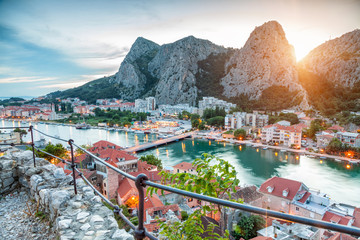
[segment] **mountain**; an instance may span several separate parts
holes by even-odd
[[[115,97],[130,101],[149,96],[155,96],[159,104],[169,104],[188,103],[194,106],[201,97],[212,96],[235,103],[244,110],[259,109],[272,111],[290,108],[297,109],[308,109],[312,106],[329,116],[343,110],[360,110],[360,59],[359,29],[337,38],[327,42],[314,49],[300,63],[296,63],[294,48],[288,43],[284,31],[279,23],[275,21],[270,21],[254,29],[242,49],[224,48],[209,41],[189,36],[172,43],[160,45],[141,37],[137,38],[121,65],[117,73],[112,76],[99,79],[88,83],[80,87],[50,94],[53,97],[78,97],[93,102],[98,98],[108,98]]]
[[[159,45],[151,41],[141,37],[139,37],[135,41],[130,50],[121,64],[119,70],[115,75],[114,83],[120,84],[119,95],[124,99],[129,100],[133,100],[140,97],[148,92],[152,88],[158,83],[158,79],[149,73],[148,68],[149,63],[155,56],[160,49]]]
[[[249,38],[242,49],[236,50],[232,57],[226,62],[225,67],[227,74],[220,80],[223,87],[223,95],[229,98],[237,97],[245,94],[250,100],[265,100],[263,104],[267,103],[265,96],[268,98],[276,92],[280,96],[287,96],[287,103],[290,103],[284,108],[300,104],[302,108],[308,108],[306,98],[302,87],[298,80],[296,65],[296,60],[293,47],[288,43],[281,25],[275,21],[270,21],[258,27],[251,33]]]
[[[152,75],[159,79],[159,82],[155,88],[155,96],[159,104],[190,103],[192,106],[196,104],[197,97],[196,78],[195,76],[198,70],[197,62],[205,59],[211,54],[217,54],[225,52],[225,48],[216,45],[207,40],[198,39],[192,36],[190,36],[170,44],[166,44],[161,46],[158,53],[149,64],[149,70]]]
[[[345,110],[352,111],[360,111],[360,29],[347,33],[335,39],[325,42],[310,52],[303,60],[299,62],[298,67],[299,80],[308,94],[310,102],[313,106],[324,114],[330,116]]]

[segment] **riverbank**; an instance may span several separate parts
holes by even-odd
[[[216,137],[212,139],[210,140],[212,140],[231,143],[234,144],[244,144],[266,149],[270,149],[289,152],[295,153],[303,155],[307,155],[324,159],[329,158],[327,159],[332,159],[338,162],[343,162],[347,164],[360,164],[360,159],[356,159],[345,157],[330,155],[329,154],[317,153],[311,152],[304,149],[294,149],[282,146],[273,146],[260,143],[255,143],[249,140],[239,140],[229,139]],[[204,136],[196,135],[193,137],[200,139],[204,139]]]

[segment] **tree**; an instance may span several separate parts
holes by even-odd
[[[197,128],[195,129],[199,128],[200,122],[200,120],[199,119],[195,119],[191,121],[192,128]]]
[[[257,215],[251,215],[249,216],[244,216],[240,219],[231,235],[237,239],[243,238],[246,240],[253,238],[257,236],[257,231],[265,227],[265,221],[261,216]]]
[[[27,131],[23,129],[17,128],[15,128],[14,132],[16,132],[20,134],[20,143],[23,143],[22,137],[25,135],[27,135]]]
[[[344,150],[344,146],[342,142],[338,139],[337,138],[333,138],[330,142],[326,148],[326,151],[331,152],[339,152]]]
[[[237,178],[235,168],[227,161],[205,153],[199,158],[195,159],[193,165],[196,171],[196,174],[188,173],[172,173],[163,171],[160,173],[163,183],[169,183],[173,187],[213,197],[220,198],[227,195],[230,200],[233,201],[231,194],[236,191],[235,187],[239,185],[239,181]],[[172,239],[184,239],[184,235],[188,239],[208,239],[199,237],[205,230],[201,221],[201,216],[204,216],[208,213],[219,213],[222,217],[223,211],[221,205],[212,204],[203,206],[201,210],[198,210],[191,214],[186,221],[175,223],[161,223],[162,234]],[[147,191],[151,194],[157,189],[149,187]],[[224,230],[224,224],[220,223],[221,229]],[[224,235],[228,235],[227,231]]]
[[[54,145],[51,143],[50,143],[42,150],[44,151],[51,154],[61,158],[64,157],[67,150],[66,149],[63,145],[59,143],[59,144]],[[50,160],[54,158],[52,157],[47,154],[40,152],[38,152],[39,157],[46,158],[44,159]]]
[[[191,120],[200,119],[200,115],[198,114],[191,114],[190,120],[191,118]]]
[[[236,129],[234,132],[234,134],[235,138],[240,139],[241,139],[241,140],[246,138],[246,131],[243,129]]]
[[[139,160],[158,167],[158,170],[162,170],[163,168],[162,162],[161,159],[160,159],[156,157],[152,154],[144,156],[141,156]]]
[[[207,120],[207,124],[211,126],[219,127],[223,127],[224,125],[225,118],[222,116],[218,116],[211,118]]]

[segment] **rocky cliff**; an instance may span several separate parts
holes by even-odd
[[[360,82],[360,30],[358,29],[345,34],[335,39],[327,41],[310,52],[299,64],[300,67],[321,77],[331,82],[336,86],[354,87],[356,83]]]
[[[285,87],[294,97],[300,94],[303,108],[307,108],[307,103],[303,89],[298,80],[296,68],[296,60],[293,47],[288,43],[281,25],[275,21],[270,21],[255,29],[251,34],[244,47],[236,51],[226,64],[225,67],[227,73],[225,77],[221,79],[221,84],[224,88],[223,95],[227,97],[235,97],[241,94],[245,94],[252,100],[259,99],[264,91],[272,86],[278,86]]]
[[[158,102],[165,104],[188,103],[194,105],[197,97],[196,79],[195,76],[198,70],[197,62],[205,59],[211,54],[218,54],[226,51],[226,49],[216,45],[206,40],[198,39],[192,36],[190,36],[170,44],[166,44],[161,47],[158,53],[155,57],[149,64],[149,71],[160,80],[158,84],[157,83],[155,96]]]
[[[157,79],[152,76],[148,71],[148,64],[154,57],[157,53],[160,47],[159,45],[153,42],[139,36],[135,41],[130,50],[121,64],[119,70],[115,75],[115,79],[114,82],[120,84],[119,93],[122,99],[127,99],[132,100],[139,97],[147,92],[157,83]]]

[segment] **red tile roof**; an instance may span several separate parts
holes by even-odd
[[[108,141],[102,140],[93,144],[93,147],[90,148],[89,151],[95,153],[99,153],[99,152],[110,148],[114,149],[118,149],[119,150],[123,149],[123,148],[115,144]]]
[[[79,163],[85,160],[87,156],[87,154],[83,153],[85,154],[80,155],[75,157],[74,161],[75,163]]]
[[[355,208],[354,211],[353,215],[354,217],[354,224],[353,222],[352,226],[360,228],[360,208]]]
[[[332,127],[328,128],[328,130],[343,131],[344,131],[344,128],[338,125],[333,125]]]
[[[326,211],[322,219],[324,221],[330,222],[334,222],[338,224],[344,225],[348,225],[349,221],[353,218],[349,216],[342,216],[332,212],[328,211]]]
[[[178,164],[173,167],[174,168],[183,170],[187,170],[192,168],[194,169],[191,163],[187,162],[182,162]]]
[[[306,200],[310,197],[311,193],[310,192],[306,192],[303,197],[298,201],[301,203],[305,203]]]
[[[274,177],[265,181],[260,187],[259,191],[266,194],[269,194],[283,198],[290,199],[288,200],[293,200],[296,194],[300,189],[302,185],[302,183],[297,181],[292,180],[278,177]],[[283,190],[285,190],[288,189],[288,193],[287,197],[283,196]],[[268,192],[268,187],[274,188],[272,192]]]
[[[305,124],[300,124],[302,123],[294,125],[289,126],[285,126],[278,124],[268,125],[263,128],[268,128],[275,127],[276,129],[281,130],[292,132],[301,133],[303,128],[307,127],[306,126]]]
[[[125,195],[133,189],[133,190],[137,191],[137,189],[134,181],[131,180],[127,178],[124,178],[120,183],[118,188],[117,191],[120,196],[121,197],[125,196]]]
[[[121,150],[111,149],[107,149],[102,151],[101,151],[98,153],[99,157],[105,159],[105,161],[116,167],[118,166],[116,164],[122,159],[124,159],[124,161],[136,160],[138,158],[134,156],[129,154],[126,152]]]

